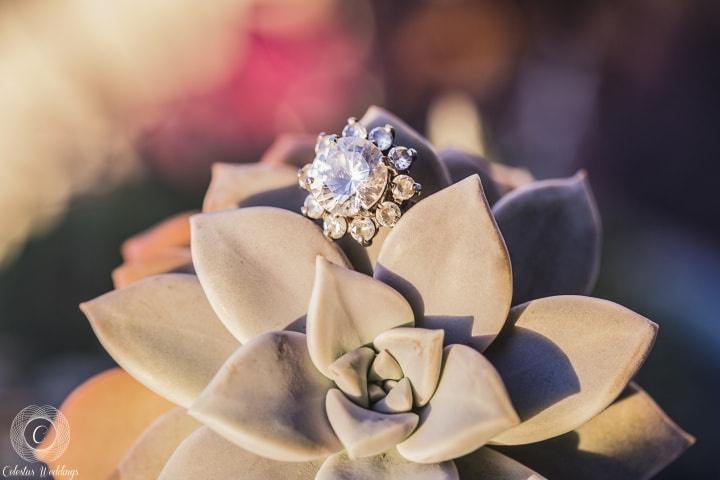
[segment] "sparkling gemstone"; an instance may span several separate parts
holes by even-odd
[[[386,201],[379,205],[376,211],[376,218],[379,224],[383,226],[389,227],[393,227],[401,217],[401,211],[398,205],[392,202]]]
[[[388,157],[397,170],[407,170],[411,165],[414,160],[416,154],[413,149],[409,149],[405,147],[395,147],[388,152]]]
[[[380,150],[384,151],[392,146],[393,138],[393,133],[391,128],[387,126],[382,127],[376,127],[371,130],[369,134],[369,140],[376,144]]]
[[[333,134],[321,134],[318,138],[315,147],[315,152],[320,153],[324,151],[337,140],[337,135]]]
[[[356,215],[360,212],[360,206],[355,202],[345,202],[338,210],[337,214],[346,217],[352,217]]]
[[[355,240],[362,244],[368,243],[373,237],[375,235],[376,229],[375,223],[369,217],[361,217],[353,220],[350,226],[350,233]]]
[[[298,183],[301,188],[306,189],[308,188],[308,179],[310,175],[312,164],[306,164],[298,170]]]
[[[308,195],[304,202],[302,213],[310,218],[314,219],[318,219],[322,217],[324,210],[322,207],[315,199],[312,195]]]
[[[385,192],[388,179],[388,169],[383,162],[383,155],[376,145],[366,139],[354,137],[342,137],[328,147],[326,151],[315,156],[310,173],[312,181],[307,187],[321,206],[330,213],[346,216],[353,216],[363,209],[368,209],[375,205]]]
[[[339,239],[346,233],[347,229],[347,222],[345,218],[337,215],[327,215],[324,220],[324,231],[327,236],[333,239]]]
[[[397,175],[393,180],[392,193],[394,198],[399,201],[409,200],[416,192],[415,184],[414,180],[410,177],[406,175]]]
[[[361,138],[363,139],[367,138],[367,131],[365,127],[361,124],[355,121],[350,121],[344,128],[342,132],[342,137],[350,137]]]

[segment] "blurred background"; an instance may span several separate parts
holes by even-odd
[[[0,436],[0,463],[17,462],[5,435],[13,416],[29,403],[58,405],[75,385],[112,364],[97,342],[76,304],[113,288],[109,272],[120,263],[120,242],[173,213],[200,206],[212,162],[254,162],[278,133],[336,130],[349,115],[361,116],[369,104],[380,104],[407,120],[439,146],[459,146],[501,163],[526,167],[538,178],[567,176],[586,168],[604,220],[603,264],[596,296],[619,302],[655,320],[661,327],[656,346],[638,380],[675,421],[698,438],[698,443],[660,475],[659,479],[720,478],[717,450],[720,445],[720,209],[716,183],[720,180],[720,3],[715,0],[585,0],[533,2],[518,0],[429,1],[335,0],[115,0],[1,0],[0,5]]]

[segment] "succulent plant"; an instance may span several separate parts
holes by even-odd
[[[600,220],[584,173],[568,179],[527,182],[527,175],[490,164],[459,151],[435,152],[429,143],[397,117],[372,107],[360,122],[367,129],[391,124],[400,143],[418,151],[412,174],[423,186],[423,197],[391,228],[382,229],[368,249],[351,240],[330,242],[317,224],[298,213],[307,193],[298,188],[296,170],[312,157],[313,141],[297,138],[277,143],[262,162],[250,165],[216,165],[201,214],[180,216],[124,245],[127,262],[114,276],[121,288],[81,305],[101,343],[126,373],[176,406],[151,424],[115,468],[113,478],[373,479],[576,478],[642,479],[651,477],[685,450],[694,440],[671,421],[632,379],[653,346],[658,325],[617,304],[588,296],[597,275],[600,244]],[[79,408],[118,382],[105,377],[80,387],[62,408],[69,420],[91,414]],[[164,409],[154,402],[142,415]]]

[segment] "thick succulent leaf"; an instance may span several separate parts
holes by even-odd
[[[406,413],[388,414],[366,409],[354,403],[339,390],[333,389],[327,392],[326,403],[326,409],[331,425],[350,457],[357,458],[375,456],[392,448],[407,437],[416,427],[419,419],[417,414],[410,412]]]
[[[521,187],[505,196],[494,206],[493,212],[508,249],[513,269],[513,305],[548,296],[563,294],[589,294],[593,289],[599,267],[601,226],[598,211],[585,174],[582,172],[571,178],[539,181]]]
[[[479,448],[496,435],[519,423],[519,419],[511,404],[501,378],[490,363],[478,351],[463,345],[452,345],[445,348],[443,354],[443,370],[437,389],[429,404],[420,410],[421,423],[417,430],[406,440],[397,447],[401,455],[412,461],[422,463],[434,463],[452,459],[469,453]]]
[[[194,274],[190,249],[189,247],[177,247],[168,249],[150,258],[143,260],[125,262],[113,270],[112,275],[113,284],[116,289],[123,288],[144,278],[165,273],[187,273]]]
[[[382,333],[375,338],[373,344],[378,351],[387,351],[399,364],[404,374],[411,382],[414,404],[418,406],[424,406],[430,401],[436,389],[440,375],[443,353],[443,331],[418,328],[396,328]]]
[[[305,334],[283,331],[263,334],[242,346],[228,360],[190,409],[190,414],[214,430],[245,449],[258,455],[281,461],[307,461],[322,458],[340,450],[341,446],[332,430],[325,411],[325,396],[333,383],[315,369],[308,353]]]
[[[400,380],[404,374],[398,362],[385,350],[381,350],[376,356],[371,365],[368,374],[368,379],[371,381]]]
[[[187,407],[211,380],[218,369],[240,344],[222,325],[208,303],[196,276],[184,274],[167,274],[148,278],[122,289],[113,291],[81,305],[82,310],[88,318],[97,337],[108,352],[125,370],[150,389],[179,405]]]
[[[330,377],[341,391],[360,406],[368,407],[368,373],[370,365],[375,356],[375,352],[372,348],[364,347],[348,352],[339,358],[329,366]]]
[[[298,186],[297,175],[297,169],[289,165],[260,163],[246,164],[233,164],[215,163],[212,168],[212,178],[203,203],[203,212],[210,212],[249,206],[269,206],[287,209],[298,212],[307,194]]]
[[[575,431],[537,444],[512,447],[500,447],[504,453],[513,457],[553,479],[566,480],[581,478],[585,480],[643,480],[653,478],[659,471],[672,462],[694,443],[694,439],[673,422],[659,407],[646,392],[632,382],[619,399],[601,413]]]
[[[271,479],[294,480],[313,480],[322,462],[279,462],[256,455],[230,442],[207,427],[201,427],[184,440],[171,456],[158,478],[162,480],[187,480],[210,479],[235,480],[266,480]]]
[[[489,204],[492,205],[499,199],[502,194],[492,177],[491,165],[489,161],[482,157],[471,154],[462,150],[451,148],[447,148],[439,152],[439,157],[441,161],[446,167],[451,177],[452,182],[456,183],[470,176],[477,175],[480,177],[483,187],[484,193]]]
[[[307,315],[306,328],[310,355],[317,368],[330,378],[329,366],[342,355],[372,342],[377,335],[392,328],[402,326],[412,326],[414,322],[412,309],[405,299],[396,291],[387,285],[368,276],[336,265],[322,257],[317,257],[314,283]]]
[[[50,468],[55,469],[61,466],[77,469],[84,478],[104,479],[109,477],[123,456],[141,433],[159,416],[172,409],[173,404],[149,390],[135,380],[122,369],[116,368],[98,374],[76,388],[63,403],[59,410],[66,418],[71,428],[71,439],[65,452],[60,458],[53,460],[42,458],[42,450],[49,446],[44,443],[38,449],[39,459],[49,464]],[[55,437],[49,434],[43,442],[50,442]]]
[[[403,294],[412,306],[415,313],[417,326],[428,328],[444,328],[446,344],[466,343],[481,351],[493,340],[504,324],[512,297],[512,278],[508,254],[485,199],[479,177],[472,176],[427,198],[411,208],[391,231],[381,251],[374,275]]]
[[[287,133],[278,135],[272,145],[266,150],[259,163],[272,164],[284,164],[293,166],[298,168],[308,163],[312,162],[315,154],[314,150],[317,137],[313,135],[307,134]]]
[[[165,253],[166,251],[189,246],[190,242],[190,231],[189,218],[196,212],[188,211],[171,216],[153,227],[134,236],[124,242],[121,248],[123,259],[127,262],[137,262],[149,260]]]
[[[182,441],[201,426],[196,420],[189,416],[183,408],[175,408],[155,420],[138,438],[119,464],[115,472],[110,476],[110,480],[144,480],[157,478],[167,461]]]
[[[621,306],[605,300],[578,296],[557,296],[532,301],[512,309],[507,329],[485,354],[499,372],[507,388],[515,408],[523,422],[493,439],[494,443],[511,445],[536,442],[560,435],[578,427],[605,409],[621,392],[647,357],[655,338],[657,325],[643,317]]]
[[[407,461],[393,449],[377,456],[358,459],[351,459],[346,452],[340,452],[329,457],[322,466],[315,480],[459,480],[457,469],[452,461],[445,462],[438,464],[420,464]]]
[[[520,480],[544,480],[544,477],[515,460],[501,453],[489,448],[482,448],[463,457],[454,460],[462,480],[485,479]],[[556,463],[563,463],[564,457],[553,457],[546,460]],[[570,477],[573,478],[586,478],[580,476]]]
[[[179,214],[172,216],[149,229],[134,236],[124,242],[121,249],[124,261],[122,265],[113,270],[112,277],[115,288],[123,288],[143,278],[168,272],[185,273],[194,273],[189,247],[190,243],[190,229],[189,218],[196,212],[184,212]]]
[[[320,229],[309,220],[284,210],[268,207],[252,207],[193,216],[191,221],[193,258],[198,277],[210,302],[221,321],[243,343],[264,332],[287,329],[304,331],[304,320],[310,298],[315,270],[316,257],[320,255],[339,265],[347,266],[347,260],[338,247],[324,237]]]
[[[371,406],[373,410],[384,413],[396,413],[409,412],[413,406],[413,396],[411,383],[408,377],[404,377],[381,399]]]

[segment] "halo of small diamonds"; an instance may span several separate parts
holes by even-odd
[[[421,193],[421,186],[407,174],[418,153],[414,149],[395,145],[395,131],[391,125],[377,126],[368,132],[367,128],[354,118],[349,118],[340,136],[322,133],[318,137],[313,161],[298,170],[298,185],[309,193],[301,210],[304,215],[315,220],[323,220],[325,235],[332,240],[338,240],[348,233],[363,246],[369,246],[381,227],[393,228],[402,215],[403,207],[407,208]]]

